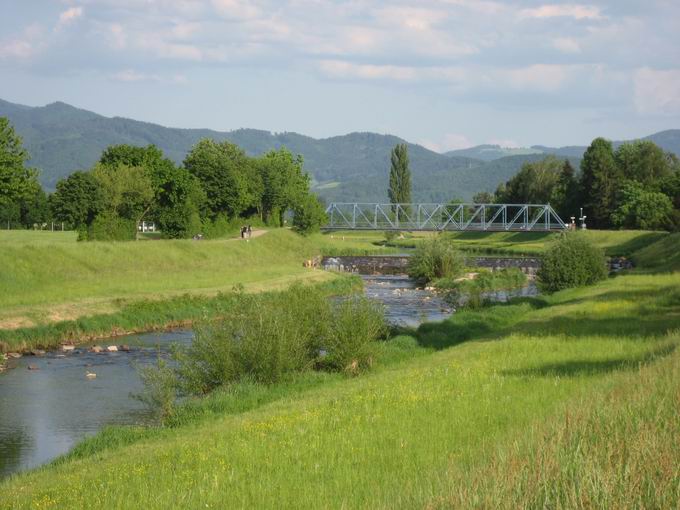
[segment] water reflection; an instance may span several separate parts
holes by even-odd
[[[106,424],[144,424],[148,419],[144,406],[129,395],[140,390],[142,385],[134,366],[155,361],[159,347],[165,350],[172,342],[186,343],[192,339],[191,332],[181,331],[171,333],[139,335],[110,341],[117,344],[126,343],[132,347],[132,352],[92,353],[83,348],[70,353],[50,353],[44,357],[24,357],[13,362],[14,367],[0,376],[0,477],[40,465],[68,451],[73,445],[84,437],[95,433]],[[88,371],[96,374],[96,379],[88,379],[85,375]],[[28,365],[34,366],[38,370],[28,370]]]

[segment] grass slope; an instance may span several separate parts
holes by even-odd
[[[237,284],[245,285],[294,279],[306,275],[302,262],[317,250],[313,243],[288,231],[275,231],[246,243],[241,241],[195,241],[187,240],[127,243],[67,243],[59,235],[49,241],[16,240],[4,242],[0,251],[0,321],[24,316],[36,323],[74,318],[86,314],[117,311],[122,303],[137,299],[163,299],[186,293],[208,295],[230,289]]]
[[[285,288],[295,281],[314,283],[335,281],[339,275],[303,268],[303,261],[319,253],[358,254],[393,252],[397,249],[377,246],[360,237],[331,237],[318,234],[305,238],[286,230],[275,230],[246,242],[235,239],[197,242],[189,240],[115,243],[76,243],[74,232],[0,231],[0,352],[50,346],[63,341],[76,341],[184,325],[206,314],[217,314],[223,304],[220,294],[240,285],[250,292]]]
[[[447,239],[452,240],[458,249],[469,252],[476,252],[480,254],[494,254],[516,256],[540,256],[549,242],[557,237],[560,233],[538,232],[447,232],[443,234]],[[664,232],[632,231],[614,231],[588,230],[584,233],[593,243],[603,249],[608,256],[629,256],[637,250],[654,243],[668,235]],[[432,233],[415,232],[403,239],[396,239],[390,242],[391,246],[407,248],[414,247],[422,238],[438,234]],[[382,234],[375,233],[376,239]]]
[[[626,274],[590,287],[483,309],[458,313],[442,323],[424,325],[409,338],[400,336],[384,346],[388,352],[404,351],[400,362],[385,355],[380,369],[351,381],[335,377],[236,410],[233,397],[225,393],[196,404],[219,408],[216,402],[232,399],[228,412],[198,412],[182,426],[145,434],[125,447],[94,450],[0,484],[0,492],[11,496],[0,504],[17,508],[129,508],[224,508],[243,507],[350,508],[475,507],[582,507],[619,506],[676,507],[680,501],[680,484],[677,409],[679,389],[680,272],[660,274]]]

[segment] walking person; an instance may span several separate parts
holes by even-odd
[[[251,225],[248,225],[247,228],[247,237],[250,238],[252,234],[252,232]]]

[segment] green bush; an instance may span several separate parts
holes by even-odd
[[[380,305],[366,298],[349,298],[337,306],[332,311],[331,325],[324,344],[320,350],[326,354],[320,359],[319,366],[332,371],[345,371],[351,374],[370,368],[376,353],[376,339],[385,335],[387,329],[383,311]]]
[[[605,278],[607,274],[606,261],[603,251],[595,246],[584,236],[579,233],[568,233],[561,236],[548,248],[543,257],[542,265],[537,274],[539,285],[543,291],[553,292],[568,288],[578,287],[593,284]]]
[[[174,370],[169,366],[167,361],[159,357],[157,365],[153,366],[144,366],[138,369],[139,374],[144,386],[143,391],[132,396],[143,403],[150,409],[157,421],[163,423],[172,417],[174,413],[177,394],[177,385]]]
[[[452,278],[461,274],[465,268],[463,256],[455,249],[452,243],[442,239],[435,238],[421,243],[416,249],[414,254],[410,257],[408,267],[408,275],[422,283],[428,282],[438,278]]]
[[[319,289],[297,285],[284,292],[259,295],[234,294],[226,311],[219,320],[206,321],[195,328],[195,339],[188,349],[176,352],[178,386],[186,394],[206,394],[218,387],[244,381],[268,384],[282,381],[287,375],[316,367],[334,371],[345,370],[355,372],[370,366],[372,355],[371,343],[376,341],[385,331],[383,314],[375,304],[365,299],[351,299],[334,306],[326,294]]]
[[[305,235],[318,231],[323,224],[328,220],[323,206],[315,195],[307,194],[294,209],[293,226],[298,233]]]
[[[92,241],[127,241],[136,239],[137,226],[134,220],[125,219],[112,212],[104,212],[97,216],[87,230],[87,240]]]

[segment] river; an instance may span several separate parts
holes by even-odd
[[[142,403],[130,396],[142,389],[136,367],[156,361],[159,351],[167,351],[172,343],[189,344],[194,336],[189,330],[162,333],[151,333],[101,340],[96,343],[102,346],[128,344],[130,351],[93,353],[88,350],[90,345],[82,345],[72,352],[48,352],[44,357],[26,356],[9,362],[10,369],[0,375],[0,478],[44,464],[65,453],[86,436],[94,434],[106,425],[148,424],[149,417]],[[404,276],[395,275],[375,276],[363,276],[366,295],[383,303],[388,321],[401,326],[416,326],[421,322],[442,320],[452,313],[452,309],[435,294],[427,290],[417,288],[413,281]],[[507,292],[488,297],[499,300],[507,300]],[[96,374],[95,378],[85,377],[88,372]]]

